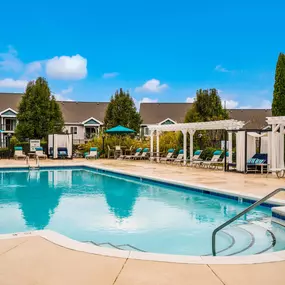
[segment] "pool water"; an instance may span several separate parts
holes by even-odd
[[[184,190],[171,186],[162,186],[157,184],[141,182],[134,179],[101,173],[87,168],[73,169],[55,169],[27,171],[0,171],[0,234],[45,229],[53,230],[79,241],[92,242],[105,246],[159,253],[191,255],[206,255],[211,254],[211,234],[215,228],[249,206],[249,204],[192,191]],[[244,255],[281,250],[285,249],[285,228],[271,221],[271,209],[266,207],[258,207],[232,225],[226,228],[217,235],[217,249],[220,255]]]

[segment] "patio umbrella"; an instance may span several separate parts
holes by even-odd
[[[105,131],[105,133],[110,134],[118,135],[119,137],[119,143],[121,146],[121,136],[124,134],[128,134],[137,133],[133,130],[120,125],[117,126],[112,128]]]
[[[117,126],[112,128],[105,131],[106,133],[111,134],[119,134],[117,135],[124,134],[128,134],[135,133],[135,131],[133,130],[120,125]]]

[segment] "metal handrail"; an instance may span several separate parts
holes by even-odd
[[[216,256],[216,235],[219,231],[238,219],[239,218],[258,206],[273,196],[282,191],[285,191],[285,188],[278,188],[259,200],[235,216],[218,227],[213,231],[212,236],[212,252],[213,256]]]

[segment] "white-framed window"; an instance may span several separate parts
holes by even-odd
[[[77,134],[77,127],[70,127],[70,132],[73,134]]]

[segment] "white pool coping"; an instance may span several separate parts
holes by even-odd
[[[253,264],[285,261],[285,250],[256,255],[236,256],[191,256],[167,254],[161,254],[144,252],[121,250],[98,246],[74,240],[54,231],[48,230],[38,230],[32,231],[0,235],[0,240],[37,236],[39,236],[55,244],[69,249],[87,253],[111,257],[124,258],[149,261],[166,262],[192,264]],[[119,174],[123,174],[135,177],[138,177],[174,184],[206,190],[211,192],[222,193],[228,195],[255,200],[261,199],[261,197],[250,193],[246,195],[240,192],[227,191],[223,189],[214,189],[209,187],[193,185],[187,183],[183,183],[168,179],[161,179],[153,176],[145,175],[136,175],[127,171],[113,170],[115,169],[95,165],[83,164],[65,164],[64,167],[86,167],[114,172]],[[270,203],[280,206],[281,211],[277,211],[279,207],[274,207],[275,211],[284,213],[282,205],[285,205],[285,201],[278,199],[269,199]],[[2,169],[7,168],[11,169],[15,168],[28,168],[25,166],[21,167],[17,166],[3,166]],[[54,164],[53,165],[49,165],[46,167],[61,167],[64,165]]]

